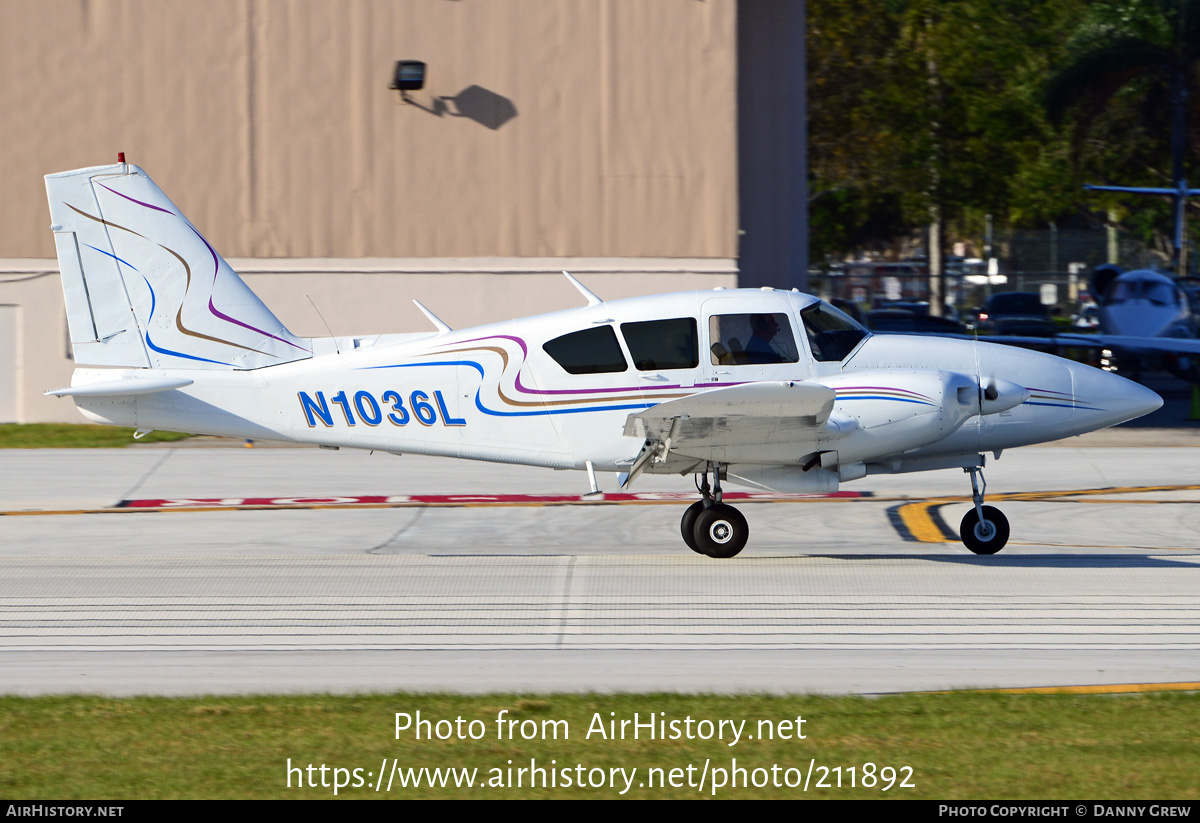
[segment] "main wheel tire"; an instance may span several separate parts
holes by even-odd
[[[698,553],[703,554],[696,542],[694,534],[694,528],[696,520],[701,512],[705,509],[703,500],[692,503],[685,511],[681,520],[681,534],[684,541],[691,550]]]
[[[738,554],[744,547],[748,538],[748,525],[743,515],[736,509],[725,504],[715,504],[701,511],[696,518],[694,526],[694,539],[700,552],[714,558],[730,558]]]
[[[960,527],[960,537],[968,549],[974,553],[985,555],[995,554],[1006,545],[1010,532],[1008,520],[1000,510],[991,506],[982,506],[984,520],[980,520],[976,510],[973,506],[963,518]]]

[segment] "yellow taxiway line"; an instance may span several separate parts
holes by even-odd
[[[1111,495],[1141,494],[1200,490],[1200,485],[1158,485],[1144,486],[1114,487],[1078,490],[1023,492],[989,495],[989,501],[999,501],[1143,504],[1167,504],[1173,502],[1198,502],[1193,501],[1133,500],[1112,498]],[[900,505],[894,509],[893,522],[906,541],[925,543],[940,543],[956,541],[957,537],[941,519],[937,511],[944,505],[971,501],[969,496],[955,496],[916,501]],[[879,501],[883,498],[867,498]]]
[[[926,694],[977,693],[1011,694],[1119,694],[1182,691],[1200,691],[1200,682],[1176,682],[1174,683],[1142,683],[1045,687],[1027,687],[959,690],[920,692]]]

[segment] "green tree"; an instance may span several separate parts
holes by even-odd
[[[1200,113],[1190,104],[1200,82],[1200,0],[1111,0],[1090,5],[1070,40],[1068,58],[1048,80],[1045,106],[1054,123],[1070,123],[1080,168],[1106,182],[1181,187],[1186,176],[1185,157],[1200,148]],[[1180,265],[1183,198],[1176,198],[1175,264]],[[1164,165],[1169,157],[1170,171]]]
[[[881,247],[913,228],[900,203],[899,188],[890,184],[886,147],[890,126],[877,112],[874,99],[888,82],[890,50],[899,33],[899,20],[878,0],[809,0],[807,7],[808,99],[808,140],[811,193],[810,206],[810,259],[819,260],[863,248]]]
[[[980,235],[984,214],[995,214],[999,223],[1044,221],[1073,208],[1082,198],[1073,174],[1068,142],[1048,124],[1040,96],[1052,62],[1065,52],[1066,37],[1085,4],[1078,0],[881,0],[874,3],[809,0],[810,167],[813,172],[814,259],[819,259],[818,246],[846,251],[878,231],[877,245],[898,233],[910,233],[934,219],[947,226],[949,238]]]

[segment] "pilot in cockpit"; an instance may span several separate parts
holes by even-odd
[[[751,316],[750,321],[752,336],[744,348],[749,363],[776,363],[785,362],[785,359],[772,343],[780,329],[778,322],[772,314],[756,314]]]

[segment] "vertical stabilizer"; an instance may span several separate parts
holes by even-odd
[[[293,336],[255,295],[141,168],[123,163],[45,176],[71,338],[78,365],[189,369],[253,369],[311,357],[310,341]]]

